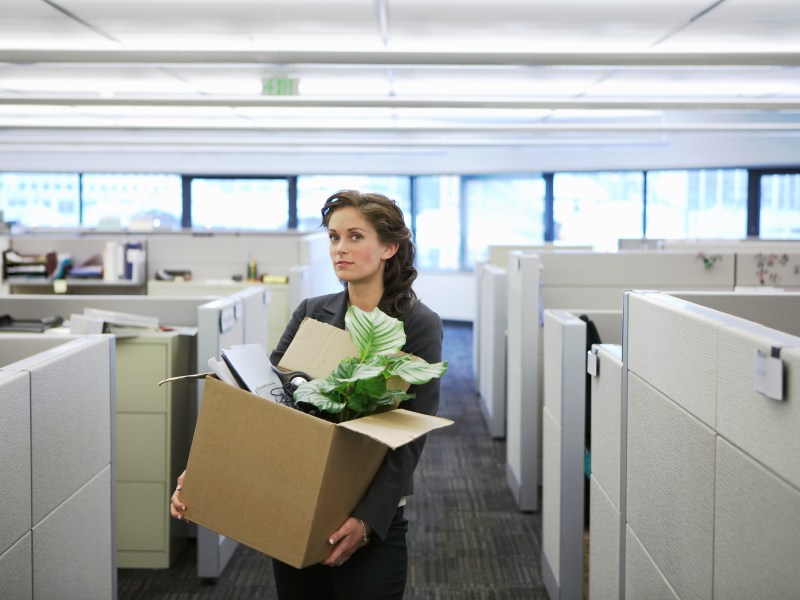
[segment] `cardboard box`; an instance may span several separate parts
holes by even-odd
[[[452,424],[449,420],[398,409],[338,424],[334,424],[260,397],[212,378],[207,378],[181,495],[187,506],[186,518],[298,568],[315,564],[327,558],[331,550],[326,540],[350,515],[368,488],[388,449],[395,449],[435,429]],[[302,370],[315,377],[327,375],[343,358],[356,352],[345,331],[310,319],[302,324],[279,366],[289,370]]]

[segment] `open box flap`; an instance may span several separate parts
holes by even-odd
[[[422,436],[435,429],[441,428],[454,424],[451,420],[410,411],[403,409],[396,409],[340,423],[337,427],[342,427],[369,437],[385,445],[394,450]]]
[[[314,378],[323,378],[335,370],[339,365],[342,359],[359,355],[358,351],[346,331],[325,323],[309,318],[305,318],[279,363],[278,367],[286,371],[302,371]]]

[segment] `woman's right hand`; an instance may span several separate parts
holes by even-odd
[[[172,517],[181,520],[184,518],[183,514],[186,509],[186,506],[180,498],[180,492],[182,489],[183,482],[186,470],[177,478],[177,486],[170,499],[170,512]]]

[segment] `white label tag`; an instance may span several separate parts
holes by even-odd
[[[223,309],[220,314],[220,333],[224,333],[231,329],[235,324],[236,319],[235,310],[235,306],[230,306]]]
[[[55,294],[67,294],[67,281],[62,279],[57,279],[53,281],[53,288]]]
[[[754,370],[754,384],[755,390],[771,399],[782,401],[784,399],[783,394],[783,362],[779,357],[771,356],[761,351],[757,350],[755,353]]]
[[[598,360],[596,352],[592,351],[587,351],[587,373],[592,376],[597,376],[598,372]]]

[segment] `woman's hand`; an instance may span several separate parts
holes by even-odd
[[[328,540],[333,549],[328,558],[322,564],[329,566],[341,566],[360,548],[369,542],[364,538],[370,534],[370,527],[357,518],[349,517],[345,522]]]
[[[185,470],[177,479],[177,485],[175,490],[170,499],[170,512],[172,517],[181,520],[184,518],[183,513],[186,509],[186,505],[181,501],[180,496],[185,474]]]

